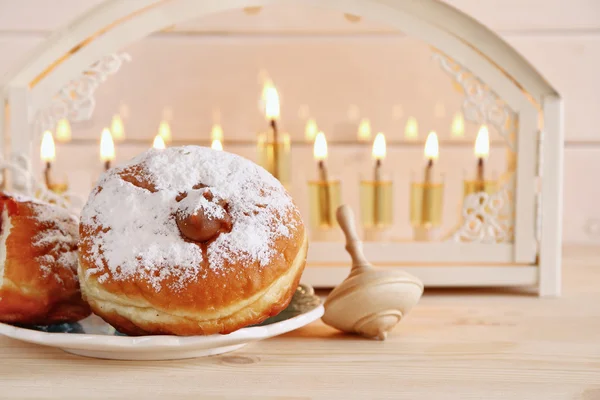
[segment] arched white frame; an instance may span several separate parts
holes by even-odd
[[[0,131],[3,139],[0,144],[6,154],[7,137],[10,138],[10,152],[32,156],[32,138],[31,123],[36,113],[50,102],[53,96],[72,78],[106,54],[112,53],[156,31],[183,21],[230,9],[284,2],[337,9],[341,12],[352,13],[382,23],[425,41],[465,65],[494,91],[518,114],[515,237],[513,263],[539,264],[539,291],[544,294],[558,294],[560,279],[560,261],[562,154],[562,106],[560,97],[530,64],[498,36],[470,17],[439,0],[132,0],[106,0],[55,34],[33,52],[24,63],[3,79],[1,96],[8,109],[9,121],[3,121],[6,113],[0,113]],[[538,189],[543,199],[539,229],[542,233],[538,243],[536,229]]]

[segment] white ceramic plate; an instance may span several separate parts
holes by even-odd
[[[69,353],[95,358],[129,360],[167,360],[191,358],[225,353],[238,349],[251,342],[273,337],[302,327],[320,318],[324,312],[323,305],[310,286],[301,285],[296,292],[289,306],[280,314],[265,321],[261,325],[244,328],[226,335],[195,336],[183,337],[162,335],[154,336],[129,337],[120,334],[98,317],[93,315],[77,323],[55,325],[47,327],[19,327],[0,323],[0,334],[22,341],[59,348]]]

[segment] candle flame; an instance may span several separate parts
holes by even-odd
[[[211,147],[213,150],[222,151],[223,151],[223,147],[221,141],[218,139],[214,139],[212,142]]]
[[[371,127],[370,120],[366,118],[363,118],[360,123],[359,125],[358,132],[358,139],[362,141],[368,141],[371,137]]]
[[[377,160],[381,160],[385,159],[386,155],[386,140],[384,134],[380,132],[376,136],[373,142],[372,153],[372,155],[373,159]]]
[[[474,148],[474,152],[477,157],[487,159],[489,152],[489,146],[490,148],[489,139],[489,133],[488,129],[486,125],[482,125],[477,135]]]
[[[465,129],[465,123],[463,115],[461,112],[459,112],[455,114],[455,115],[452,122],[451,131],[452,137],[459,138],[460,138],[464,137]]]
[[[267,120],[277,120],[280,115],[280,108],[279,95],[276,88],[273,86],[272,82],[268,81],[264,84],[262,96],[265,107],[265,115]]]
[[[52,134],[53,133],[49,131],[44,131],[42,139],[40,153],[42,162],[54,162],[56,154],[55,153],[55,146]]]
[[[315,160],[319,161],[326,160],[328,155],[328,148],[325,134],[321,130],[316,136],[314,142],[313,153]]]
[[[156,135],[153,142],[153,148],[158,149],[165,149],[166,147],[165,143],[163,139],[160,135]]]
[[[122,141],[125,137],[124,126],[121,118],[119,114],[117,114],[113,116],[110,129],[114,140],[118,141]]]
[[[166,120],[162,120],[160,124],[158,130],[158,135],[160,135],[161,136],[165,143],[167,143],[171,141],[171,129],[169,124]]]
[[[318,133],[318,127],[316,121],[312,118],[307,121],[305,129],[305,137],[306,141],[314,141]]]
[[[113,161],[115,158],[115,149],[113,139],[110,131],[108,128],[104,128],[101,135],[100,146],[100,159],[104,162],[109,161]]]
[[[405,138],[410,140],[414,140],[418,138],[418,123],[415,117],[409,117],[406,124],[405,129]]]
[[[437,134],[433,131],[431,131],[428,136],[425,144],[424,153],[426,159],[433,160],[437,160],[439,156],[439,146]]]
[[[223,131],[221,126],[219,125],[221,124],[214,124],[212,128],[211,135],[211,139],[213,140],[217,140],[222,141],[223,139]]]
[[[64,118],[58,121],[56,128],[56,137],[57,141],[62,142],[69,142],[71,139],[71,128],[68,119]]]

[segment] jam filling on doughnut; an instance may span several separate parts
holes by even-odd
[[[209,189],[201,191],[201,190],[191,192],[197,197],[200,195],[203,201],[194,201],[194,198],[181,204],[175,215],[178,228],[182,235],[187,239],[196,242],[204,243],[214,239],[221,233],[227,233],[231,231],[232,227],[232,219],[228,209],[228,204],[225,200],[216,198]],[[176,199],[179,203],[180,201],[188,198],[189,193],[184,192],[179,194]],[[195,185],[194,189],[201,189],[206,188],[206,185]]]

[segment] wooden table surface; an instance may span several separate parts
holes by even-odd
[[[70,355],[57,350],[0,337],[0,398],[104,399],[108,398],[149,399],[205,398],[284,399],[323,398],[466,399],[600,399],[600,247],[566,248],[564,267],[564,295],[560,298],[539,298],[528,293],[506,290],[477,290],[427,291],[421,302],[384,342],[372,341],[342,335],[319,321],[292,333],[250,345],[236,352],[220,356],[180,361],[138,362],[95,360]]]

